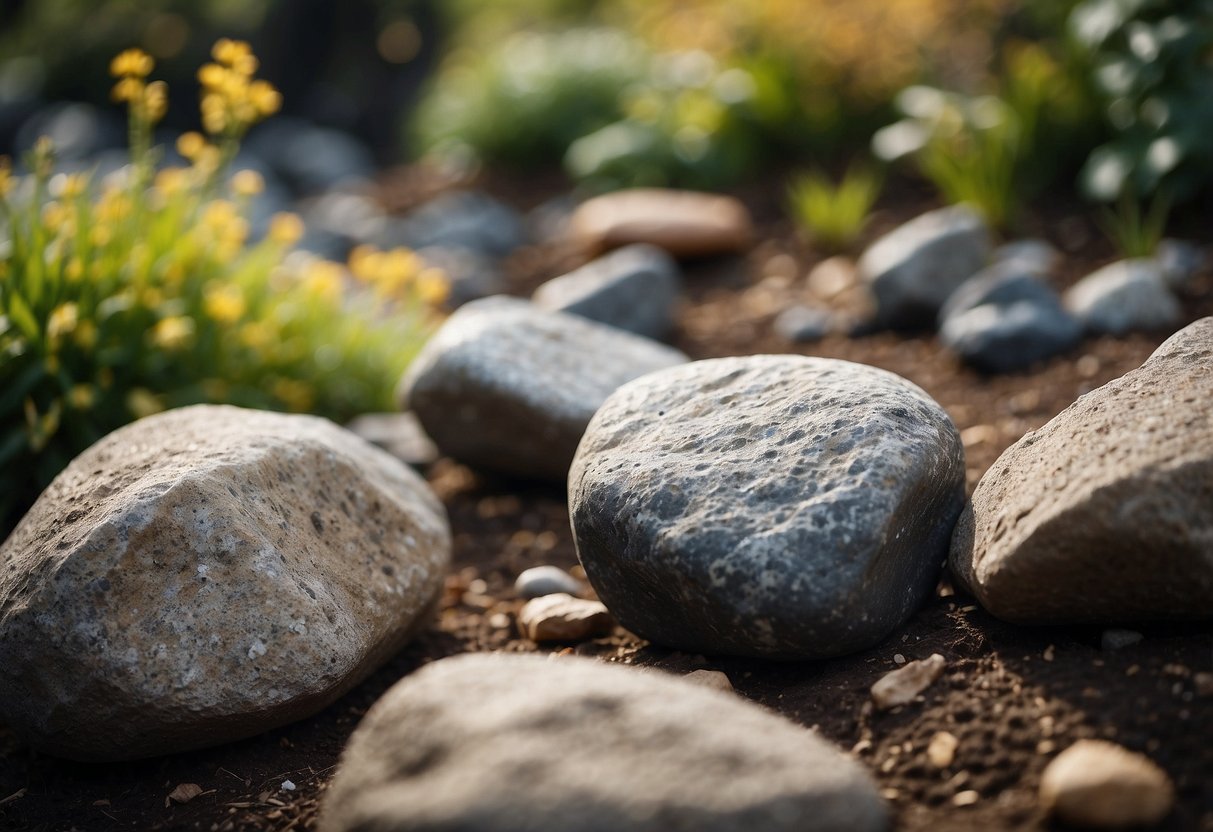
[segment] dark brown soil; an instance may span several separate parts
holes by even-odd
[[[1178,806],[1162,830],[1213,830],[1213,698],[1198,696],[1193,676],[1213,669],[1213,626],[1139,626],[1146,639],[1116,652],[1101,651],[1099,628],[1021,628],[998,622],[943,582],[931,603],[882,645],[860,654],[825,662],[778,664],[687,655],[648,644],[619,629],[608,639],[556,649],[681,673],[703,667],[725,671],[740,694],[820,732],[869,766],[905,830],[1011,830],[1052,828],[1037,807],[1036,790],[1042,769],[1054,754],[1081,737],[1106,737],[1147,754],[1167,770],[1177,784]],[[548,651],[520,638],[513,621],[520,604],[511,590],[515,575],[528,566],[545,563],[577,568],[562,491],[482,477],[453,462],[439,461],[427,475],[449,510],[454,533],[455,566],[436,625],[355,691],[313,718],[239,743],[140,763],[96,766],[67,763],[35,754],[0,727],[0,830],[302,830],[314,828],[319,803],[345,741],[360,717],[387,687],[422,664],[463,651]],[[688,291],[676,343],[694,357],[797,351],[873,364],[904,375],[931,393],[950,413],[965,437],[970,489],[1001,451],[1027,431],[1043,424],[1083,393],[1139,365],[1166,334],[1089,341],[1073,353],[1018,375],[988,378],[961,367],[931,336],[876,335],[857,339],[835,337],[800,350],[771,334],[772,314],[803,293],[805,269],[818,260],[777,217],[779,189],[768,187],[746,196],[763,226],[766,239],[747,258],[698,264],[688,269]],[[1113,256],[1088,220],[1053,205],[1024,230],[1051,238],[1068,255],[1061,286]],[[869,687],[901,660],[921,659],[933,653],[944,655],[948,668],[920,701],[887,713],[872,713]],[[576,255],[550,245],[521,253],[510,263],[519,293],[576,262]],[[909,186],[890,200],[897,207],[876,218],[873,235],[928,204]],[[939,771],[926,760],[926,745],[941,730],[960,740],[954,763]],[[1213,313],[1213,275],[1204,275],[1184,302],[1189,320]],[[205,792],[182,806],[166,800],[181,783],[197,783]],[[494,183],[509,194],[518,183]],[[1198,230],[1208,217],[1189,220]]]

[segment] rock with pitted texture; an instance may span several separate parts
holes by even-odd
[[[598,595],[624,627],[651,640],[691,652],[793,659],[826,657],[863,649],[881,640],[917,608],[934,587],[955,519],[963,505],[964,461],[959,433],[942,409],[920,389],[890,372],[842,361],[794,356],[754,356],[703,361],[655,373],[622,387],[608,399],[590,424],[569,474],[570,511],[579,557]]]
[[[120,429],[85,451],[52,483],[0,550],[0,720],[40,750],[80,760],[120,760],[177,752],[250,736],[314,713],[342,695],[400,648],[437,597],[450,556],[450,535],[443,507],[409,467],[324,419],[200,405],[160,414]]]
[[[400,386],[404,407],[416,413],[427,433],[444,453],[473,465],[506,474],[563,481],[583,431],[598,407],[619,385],[657,369],[686,361],[685,354],[648,339],[565,313],[542,311],[527,301],[496,296],[467,304],[449,318],[415,359]]]
[[[706,689],[665,674],[615,666],[586,659],[497,654],[464,656],[437,661],[396,684],[369,712],[353,736],[326,796],[319,827],[322,832],[454,830],[493,830],[497,832],[755,832],[865,832],[887,829],[887,810],[863,768],[811,732],[728,693]]]
[[[942,306],[956,289],[985,265],[991,253],[990,232],[983,219],[968,206],[952,206],[923,214],[883,236],[867,249],[858,263],[859,278],[869,288],[876,302],[876,322],[880,325],[897,328],[916,328],[932,326]]]
[[[570,234],[585,249],[593,254],[634,243],[648,243],[659,247],[679,258],[738,253],[748,248],[752,242],[754,234],[751,218],[745,206],[733,197],[716,194],[655,188],[639,188],[618,191],[589,199],[576,208],[570,220]]]
[[[1005,452],[982,478],[955,531],[951,549],[951,569],[991,613],[1005,620],[1027,624],[1074,622],[1109,623],[1159,619],[1204,619],[1213,615],[1213,423],[1208,410],[1213,396],[1213,318],[1204,318],[1171,337],[1141,367],[1082,397],[1045,426],[1029,434]]]
[[[647,337],[660,338],[671,328],[673,310],[678,297],[681,281],[678,265],[666,252],[652,245],[636,244],[616,250],[573,271],[544,283],[534,293],[533,300],[539,308],[570,313]]]

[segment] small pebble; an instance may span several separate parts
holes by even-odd
[[[1197,695],[1203,697],[1213,697],[1213,673],[1209,672],[1201,672],[1194,675],[1194,681]]]
[[[947,661],[939,654],[933,654],[925,660],[911,662],[899,669],[888,673],[872,686],[871,694],[874,703],[878,709],[887,709],[911,702],[937,679],[945,667]]]
[[[684,680],[700,686],[728,692],[732,692],[734,688],[726,674],[720,671],[700,669],[684,675]]]
[[[552,565],[543,565],[527,569],[520,574],[515,582],[515,589],[519,596],[525,599],[531,599],[558,593],[577,595],[584,589],[583,584],[563,569]]]
[[[1106,629],[1101,636],[1101,649],[1109,652],[1118,650],[1141,642],[1144,634],[1136,631],[1124,629]]]
[[[599,602],[576,598],[564,593],[557,593],[530,600],[520,611],[518,617],[519,629],[525,637],[537,642],[558,641],[581,641],[609,634],[614,622],[607,608]]]
[[[958,793],[953,796],[952,801],[953,805],[960,807],[965,807],[975,805],[980,799],[980,794],[974,790],[966,790]]]
[[[1169,814],[1174,802],[1174,788],[1167,774],[1148,758],[1116,744],[1100,740],[1079,740],[1055,758],[1045,769],[1040,784],[1040,804],[1045,811],[1067,823],[1092,829],[1116,830],[1156,824]]]
[[[1052,662],[1055,657],[1055,646],[1051,644],[1045,648],[1042,655],[1042,659],[1047,662]]]
[[[288,779],[283,781],[280,787],[280,790],[285,791],[293,791],[297,789],[296,785],[290,780]]]
[[[946,769],[953,763],[959,742],[954,734],[945,731],[934,734],[927,748],[927,757],[932,766],[938,769]]]
[[[904,665],[907,661],[904,655],[897,653],[893,655],[893,662],[898,665]]]

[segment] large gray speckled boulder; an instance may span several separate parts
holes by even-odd
[[[54,481],[0,550],[0,719],[37,749],[80,760],[119,760],[177,752],[246,737],[312,714],[338,698],[401,647],[439,592],[450,557],[450,534],[443,508],[422,480],[401,462],[323,419],[200,405],[165,413],[122,428],[85,451]]]
[[[505,474],[563,481],[583,431],[598,407],[619,385],[652,371],[686,361],[685,354],[648,339],[569,314],[541,310],[525,300],[496,296],[467,304],[449,318],[417,357],[400,385],[403,406],[414,411],[428,434],[444,453],[473,465]]]
[[[655,373],[621,388],[607,400],[590,424],[569,474],[570,511],[579,556],[597,593],[623,626],[653,641],[693,652],[796,659],[838,655],[875,645],[914,612],[934,586],[964,494],[964,458],[958,432],[943,410],[920,389],[890,372],[842,361],[794,356],[754,356],[703,361]]]
[[[1165,330],[1175,327],[1180,321],[1183,309],[1168,287],[1161,264],[1153,259],[1133,259],[1112,263],[1086,276],[1067,290],[1063,297],[1065,307],[1090,333],[1120,335],[1135,331]]]
[[[861,767],[813,733],[728,693],[716,691],[656,672],[614,666],[586,659],[507,655],[473,655],[441,660],[398,682],[369,712],[353,736],[326,797],[319,828],[324,832],[439,830],[492,830],[496,832],[755,832],[867,832],[887,827],[887,812],[870,778]]]
[[[1213,318],[1206,318],[1171,337],[1139,368],[1084,396],[1057,417],[1007,450],[983,477],[956,529],[951,551],[952,570],[993,614],[1010,621],[1033,624],[1069,622],[1128,622],[1146,619],[1189,619],[1213,617],[1213,415]]]
[[[870,290],[876,302],[876,324],[897,328],[932,327],[940,309],[953,291],[985,265],[991,255],[991,236],[985,221],[973,209],[962,205],[927,212],[883,236],[867,249],[857,263],[860,279]]]
[[[663,337],[671,327],[673,310],[679,294],[681,279],[677,262],[662,249],[646,244],[635,244],[621,248],[592,261],[576,270],[548,281],[536,290],[532,299],[537,306],[548,310],[565,312],[652,338]]]

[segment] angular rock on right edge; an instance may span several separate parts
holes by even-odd
[[[689,651],[795,660],[838,655],[872,646],[912,614],[934,586],[963,497],[964,454],[957,430],[942,409],[920,389],[892,373],[848,362],[796,356],[754,356],[703,361],[653,373],[617,390],[595,415],[580,445],[568,478],[570,510],[578,553],[595,590],[623,626],[650,640]]]
[[[952,570],[992,614],[1013,622],[1032,624],[1210,618],[1213,614],[1213,363],[1213,318],[1204,318],[1171,337],[1141,367],[1084,396],[1052,420],[1008,449],[983,477],[955,530],[950,557]]]

